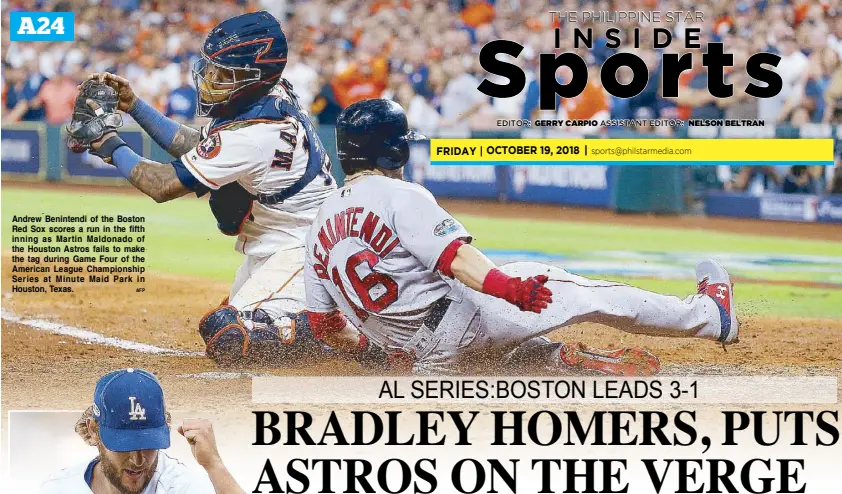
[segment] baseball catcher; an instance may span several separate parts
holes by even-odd
[[[264,10],[228,19],[212,29],[202,45],[201,57],[192,70],[198,93],[197,115],[211,117],[211,121],[199,131],[172,121],[135,95],[127,80],[111,73],[94,74],[81,86],[69,131],[69,145],[77,153],[86,149],[114,165],[131,184],[159,203],[189,194],[210,195],[209,203],[221,233],[237,237],[235,249],[246,256],[235,276],[228,298],[201,319],[198,330],[207,346],[206,353],[220,364],[286,362],[321,353],[322,345],[315,341],[302,314],[305,290],[301,273],[304,260],[304,237],[322,202],[336,187],[330,172],[330,160],[306,112],[300,107],[290,84],[282,76],[287,60],[287,40],[278,20]],[[116,133],[121,121],[117,109],[131,115],[150,137],[176,159],[162,164],[139,156]]]
[[[658,359],[644,350],[631,348],[607,352],[542,339],[548,332],[579,322],[596,322],[634,333],[674,337],[698,337],[729,344],[737,341],[738,327],[729,273],[711,259],[697,265],[698,293],[683,300],[608,281],[592,280],[536,262],[517,262],[498,267],[471,244],[472,237],[423,187],[400,180],[409,155],[408,143],[420,137],[409,129],[403,109],[395,102],[379,99],[356,102],[341,113],[336,126],[338,156],[347,177],[345,185],[325,200],[306,238],[306,307],[313,333],[328,341],[357,327],[371,343],[410,362],[413,372],[425,374],[471,373],[482,362],[524,358],[557,369],[582,369],[618,375],[647,375],[658,371]]]

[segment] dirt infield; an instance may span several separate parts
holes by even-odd
[[[46,408],[57,409],[79,409],[87,406],[97,376],[119,367],[143,367],[158,373],[167,388],[170,405],[176,408],[230,410],[233,404],[246,407],[250,400],[250,382],[246,377],[209,378],[218,368],[201,354],[204,347],[197,331],[198,319],[228,293],[226,283],[149,272],[144,293],[136,293],[131,286],[111,284],[77,285],[73,294],[11,294],[10,252],[4,252],[2,285],[3,307],[2,344],[3,406],[8,409]],[[661,357],[666,374],[706,373],[837,374],[842,356],[842,320],[782,319],[754,315],[743,318],[742,342],[726,351],[711,342],[634,336],[598,325],[580,324],[549,335],[556,340],[577,341],[604,348],[634,345],[644,346]],[[810,224],[787,224],[786,228],[771,222],[704,218],[619,215],[605,211],[518,204],[444,201],[445,206],[454,213],[483,215],[694,228],[842,241],[842,230],[837,226]],[[292,369],[259,369],[260,374],[337,375],[366,373],[358,365],[346,362],[321,362]],[[80,330],[94,331],[98,343],[86,342]],[[132,188],[111,187],[107,190],[130,194],[136,193]],[[55,324],[63,325],[63,334],[56,334]],[[91,191],[91,186],[74,186],[70,188]],[[31,184],[26,187],[57,187],[53,185]]]
[[[227,409],[234,403],[243,404],[250,402],[250,387],[247,379],[207,379],[198,375],[219,370],[211,361],[201,356],[203,345],[197,331],[198,319],[217,301],[227,294],[227,284],[153,273],[148,276],[145,294],[135,294],[133,288],[118,284],[77,285],[74,294],[11,294],[10,256],[3,255],[3,320],[2,336],[3,406],[10,409],[33,408],[74,409],[87,405],[97,377],[117,367],[142,367],[155,371],[169,388],[172,406],[208,409]],[[689,369],[720,373],[724,369],[746,373],[827,372],[838,368],[842,349],[842,321],[750,317],[743,321],[742,342],[725,351],[712,342],[635,336],[597,325],[581,324],[550,334],[553,339],[580,341],[603,348],[636,345],[647,347],[661,357],[665,372],[687,374]],[[148,344],[157,348],[180,351],[179,355],[155,354],[141,347],[117,348],[114,341],[94,344],[80,340],[77,336],[55,334],[49,330],[48,322],[61,323],[65,328],[85,329],[131,344]],[[261,374],[338,375],[365,373],[358,365],[345,362],[321,362],[293,369],[260,369]]]

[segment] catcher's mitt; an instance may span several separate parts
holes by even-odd
[[[117,112],[118,94],[112,87],[94,80],[87,80],[82,85],[76,98],[71,121],[66,127],[68,134],[68,146],[74,153],[81,153],[90,148],[91,143],[102,138],[105,133],[115,130],[122,125],[122,117]]]

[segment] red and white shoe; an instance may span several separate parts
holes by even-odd
[[[719,263],[710,258],[699,263],[696,268],[698,294],[706,295],[712,298],[717,304],[720,310],[720,334],[717,340],[725,345],[739,342],[739,323],[737,319],[732,282],[728,273]]]
[[[600,374],[615,376],[651,376],[657,374],[660,370],[660,362],[657,356],[639,347],[626,348],[615,350],[603,350],[588,347],[581,343],[571,344],[560,344],[559,356],[562,364],[575,370],[588,371]]]

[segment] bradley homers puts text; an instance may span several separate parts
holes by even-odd
[[[465,493],[532,492],[607,493],[635,492],[642,488],[627,481],[629,467],[644,470],[654,492],[668,492],[664,485],[677,485],[677,493],[749,492],[754,493],[783,493],[806,492],[808,466],[805,459],[764,457],[735,462],[726,451],[752,445],[769,446],[779,444],[788,446],[833,447],[840,441],[839,411],[721,411],[723,458],[704,457],[714,442],[696,429],[696,411],[604,411],[584,412],[543,410],[535,412],[517,411],[378,411],[360,410],[312,414],[305,411],[255,411],[255,446],[274,447],[250,493],[297,493],[312,492]],[[391,447],[408,446],[431,447],[473,446],[482,448],[483,454],[477,458],[476,449],[465,448],[458,458],[450,464],[431,453],[425,458],[401,459],[402,448],[377,460],[348,458],[341,446],[373,446]],[[617,447],[653,446],[674,448],[676,459],[667,453],[639,460],[642,465],[630,465],[630,460],[602,458],[582,458],[576,447],[604,446],[614,454]],[[301,446],[325,446],[325,454],[307,458],[294,452]],[[508,446],[539,446],[545,454],[529,458]],[[493,429],[473,430],[479,414],[489,414]],[[699,457],[687,459],[688,451]]]

